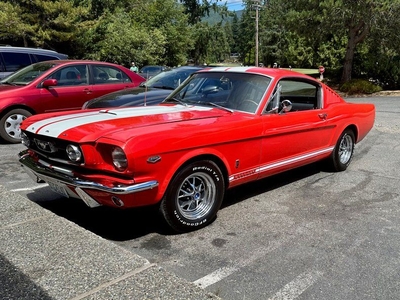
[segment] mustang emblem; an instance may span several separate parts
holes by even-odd
[[[57,150],[54,144],[50,142],[46,141],[42,141],[37,139],[34,139],[35,143],[39,149],[46,152],[53,153],[57,151]]]

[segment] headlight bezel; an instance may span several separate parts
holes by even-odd
[[[68,144],[65,149],[65,150],[70,161],[75,162],[73,163],[78,163],[82,161],[83,155],[81,149],[77,146],[72,144]]]
[[[127,157],[124,151],[121,147],[117,146],[114,146],[111,152],[111,157],[113,165],[116,170],[121,172],[125,171],[128,167],[128,162]]]

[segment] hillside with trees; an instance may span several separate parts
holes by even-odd
[[[47,48],[68,54],[70,58],[91,59],[114,62],[127,66],[133,59],[141,66],[148,64],[183,65],[189,61],[195,64],[211,64],[231,61],[231,53],[239,53],[239,61],[244,65],[254,65],[256,61],[255,54],[258,45],[258,61],[267,67],[276,62],[282,67],[313,68],[323,65],[330,77],[344,83],[354,78],[372,78],[389,88],[399,88],[400,62],[400,38],[397,32],[400,10],[400,0],[345,0],[341,1],[319,0],[244,0],[245,8],[239,13],[228,11],[222,0],[109,0],[2,0],[0,4],[0,44]],[[258,32],[257,44],[255,38],[257,28]],[[258,27],[256,25],[256,15],[258,15]]]

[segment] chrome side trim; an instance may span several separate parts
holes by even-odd
[[[321,150],[294,157],[289,159],[270,163],[271,164],[266,164],[258,167],[247,170],[243,172],[232,174],[229,178],[229,182],[232,182],[245,177],[252,176],[255,174],[259,174],[276,168],[288,165],[293,164],[300,161],[305,160],[324,154],[329,153],[333,151],[334,147],[333,146]]]

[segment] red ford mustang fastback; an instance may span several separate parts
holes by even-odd
[[[51,189],[67,197],[81,198],[90,208],[102,205],[125,208],[158,204],[162,215],[174,230],[182,232],[200,228],[213,221],[221,204],[226,189],[320,160],[327,160],[335,171],[344,171],[352,159],[355,144],[363,139],[374,125],[375,109],[372,104],[354,104],[346,102],[326,85],[306,75],[286,70],[249,67],[235,68],[213,68],[195,73],[160,104],[152,106],[64,112],[35,115],[26,119],[21,126],[23,143],[29,148],[20,153],[20,162],[34,178],[48,183]]]

